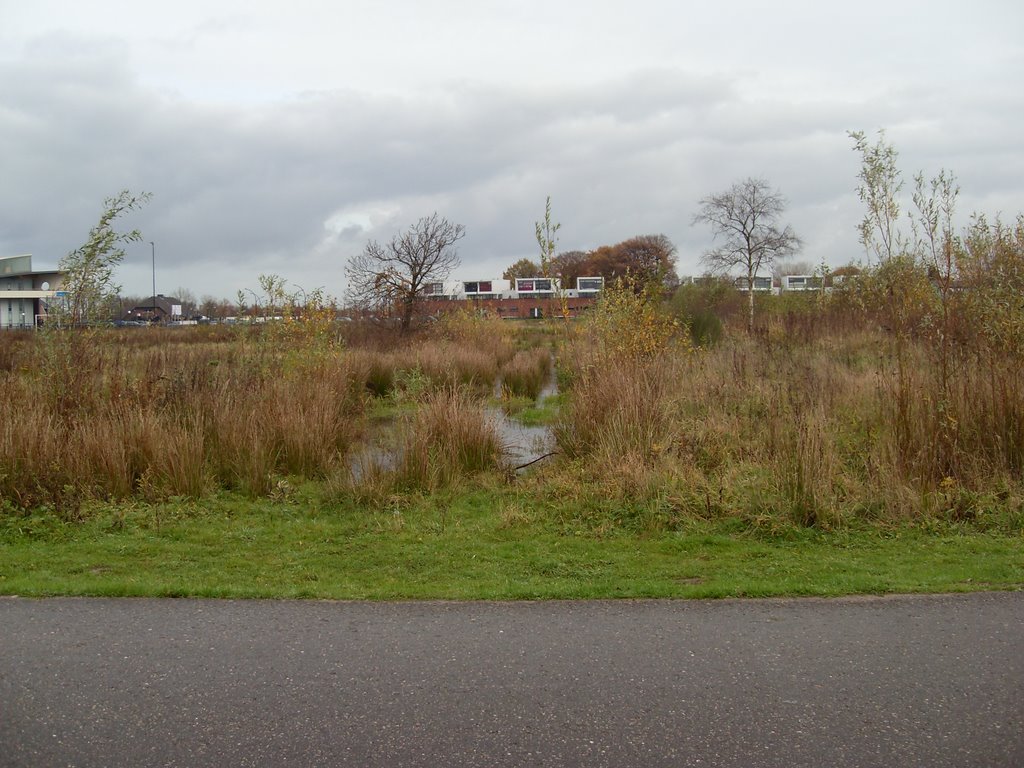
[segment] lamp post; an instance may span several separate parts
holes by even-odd
[[[155,243],[152,241],[150,241],[152,257],[152,297],[155,305],[156,294],[155,281]]]

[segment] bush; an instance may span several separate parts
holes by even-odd
[[[605,361],[639,361],[663,355],[672,345],[688,350],[690,346],[687,339],[679,335],[680,325],[661,308],[657,286],[637,287],[626,278],[606,287],[595,306],[587,313],[582,323],[583,341],[592,356]]]
[[[738,292],[724,281],[715,280],[700,284],[688,284],[680,286],[673,295],[669,307],[675,318],[688,329],[692,343],[697,346],[707,347],[716,344],[721,340],[723,333],[722,315],[740,312],[737,299]]]

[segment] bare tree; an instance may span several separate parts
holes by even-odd
[[[190,290],[184,287],[178,287],[171,295],[179,300],[181,307],[182,316],[189,319],[193,318],[197,314],[198,302],[194,293]]]
[[[231,306],[228,307],[228,312],[223,312],[224,301],[208,294],[202,296],[198,308],[201,314],[208,319],[212,319],[231,315]]]
[[[712,227],[718,247],[704,253],[702,260],[712,272],[723,273],[738,267],[744,270],[747,283],[749,304],[748,328],[752,333],[754,326],[754,290],[755,278],[763,267],[770,270],[776,259],[787,257],[799,251],[802,242],[788,225],[781,229],[778,220],[786,208],[786,201],[780,192],[772,190],[767,181],[753,177],[734,184],[728,191],[702,198],[700,211],[693,218],[693,223],[707,223]]]
[[[399,312],[403,334],[411,325],[417,299],[421,297],[428,282],[444,280],[460,263],[454,244],[465,236],[465,226],[447,221],[436,213],[422,218],[405,232],[392,238],[387,244],[369,241],[363,251],[350,259],[346,268],[349,302],[367,309]]]

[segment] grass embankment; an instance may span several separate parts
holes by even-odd
[[[95,507],[84,522],[62,523],[49,516],[7,517],[0,535],[0,593],[30,596],[76,595],[363,599],[511,599],[768,596],[1018,589],[1024,587],[1024,557],[1020,535],[959,524],[856,526],[830,532],[795,526],[740,525],[736,520],[693,521],[676,530],[645,533],[620,529],[597,532],[556,501],[542,503],[528,493],[489,484],[476,490],[453,490],[430,497],[398,497],[373,509],[351,505],[330,505],[301,489],[280,500],[250,500],[224,495],[201,502]]]

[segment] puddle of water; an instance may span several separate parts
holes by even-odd
[[[510,418],[499,408],[487,408],[488,416],[492,419],[504,448],[504,452],[510,465],[517,467],[537,459],[553,450],[555,446],[554,436],[550,427],[545,425],[535,426],[526,426]]]
[[[359,483],[367,474],[371,474],[375,472],[392,470],[397,466],[398,452],[378,446],[364,446],[360,449],[356,449],[348,458],[348,468],[355,483]]]
[[[395,445],[395,433],[397,426],[397,419],[390,415],[383,418],[373,418],[369,420],[364,438],[352,449],[347,459],[348,467],[353,479],[357,483],[370,472],[392,470],[397,466],[398,454]]]
[[[506,457],[511,466],[518,467],[536,460],[555,449],[555,440],[551,427],[546,425],[526,426],[510,417],[499,408],[488,407],[487,412],[494,421],[505,450]],[[547,398],[559,394],[554,360],[553,356],[548,378],[538,397],[536,402],[540,403]],[[500,398],[502,383],[500,377],[496,384],[496,392]]]
[[[559,394],[557,378],[556,365],[553,358],[552,361],[549,378],[539,395],[538,402],[541,402],[547,398],[555,396]]]
[[[556,446],[552,428],[546,425],[528,426],[520,423],[503,412],[500,407],[486,406],[483,411],[495,426],[508,466],[519,468],[519,472],[528,471],[524,466],[552,452]],[[374,421],[363,446],[355,450],[349,460],[349,468],[356,482],[369,471],[393,469],[397,465],[398,456],[394,438],[397,422],[393,419]],[[557,379],[553,363],[550,376],[538,398],[538,402],[558,394]],[[495,384],[495,395],[500,398],[501,384],[500,378]]]
[[[523,465],[530,463],[553,451],[555,447],[555,438],[549,426],[526,426],[510,418],[498,407],[486,407],[485,413],[496,429],[508,466],[526,469]],[[357,482],[369,472],[394,469],[399,457],[397,448],[393,446],[393,435],[397,425],[393,422],[379,425],[373,432],[377,433],[369,441],[353,452],[349,460],[349,470]]]

